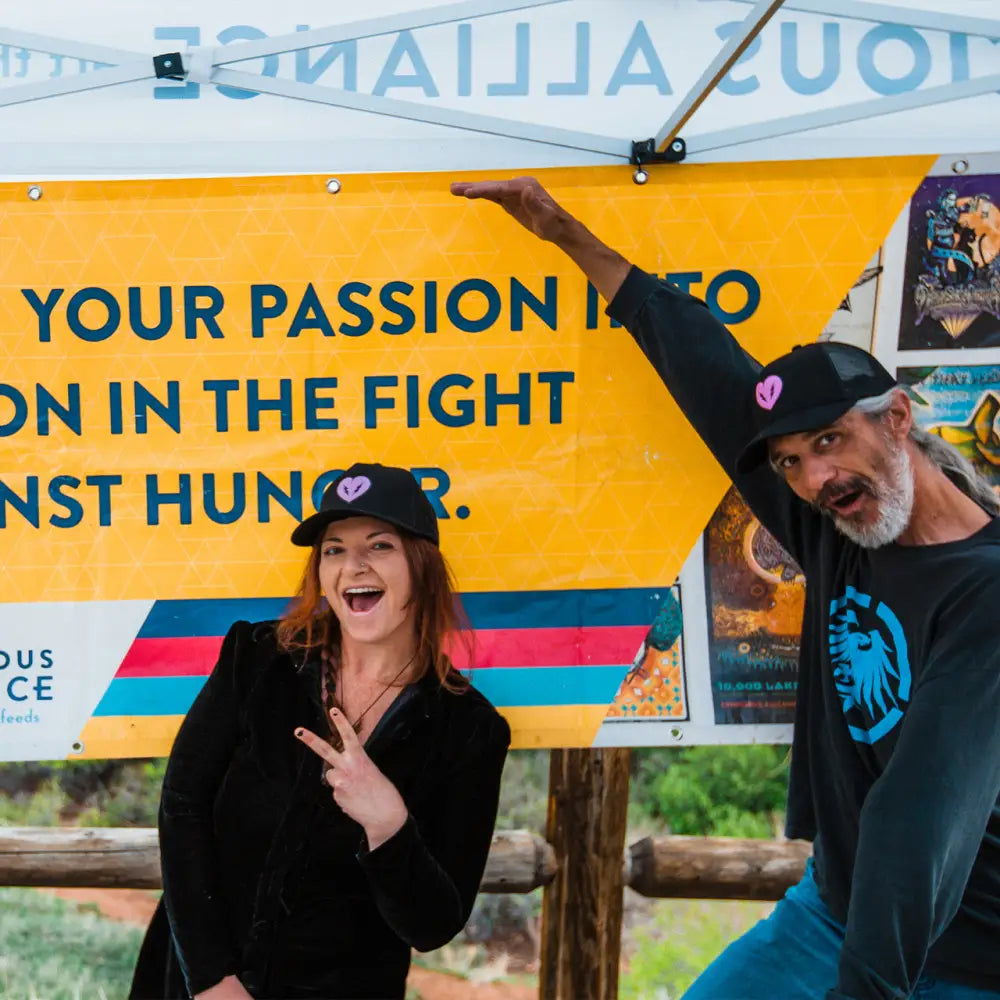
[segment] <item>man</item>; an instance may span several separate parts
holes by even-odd
[[[788,836],[814,840],[814,853],[804,878],[764,921],[725,951],[688,992],[689,1000],[980,1000],[1000,998],[1000,629],[1000,522],[996,497],[965,461],[940,439],[915,428],[908,397],[872,355],[847,345],[827,343],[802,346],[761,369],[701,302],[638,270],[586,230],[529,177],[511,181],[454,184],[455,195],[493,200],[540,238],[553,242],[571,257],[609,303],[608,312],[627,327],[685,413],[762,522],[793,555],[808,577],[787,817]]]

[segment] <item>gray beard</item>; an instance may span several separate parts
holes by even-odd
[[[909,523],[914,501],[914,479],[908,454],[903,448],[894,453],[890,452],[883,481],[874,483],[874,496],[879,512],[877,520],[871,524],[858,524],[848,518],[844,518],[825,507],[824,512],[831,516],[838,531],[860,547],[873,549],[885,546],[897,540]]]

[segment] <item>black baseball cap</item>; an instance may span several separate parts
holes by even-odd
[[[767,440],[772,437],[814,430],[829,425],[863,399],[881,395],[897,385],[897,381],[870,353],[852,345],[828,341],[799,346],[764,367],[759,374],[754,390],[753,414],[756,431],[736,461],[737,472],[750,472],[768,458]]]
[[[406,469],[378,464],[356,463],[340,475],[325,489],[318,511],[300,523],[292,533],[291,541],[298,546],[311,546],[321,537],[327,525],[335,521],[356,516],[370,516],[387,522],[412,534],[439,544],[438,522],[432,505],[412,474]]]

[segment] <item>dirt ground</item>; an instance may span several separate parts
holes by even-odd
[[[536,1000],[538,991],[528,986],[494,982],[475,983],[454,975],[413,967],[408,980],[409,985],[417,990],[422,1000]],[[155,908],[159,894],[151,891],[124,889],[66,889],[43,890],[64,899],[83,904],[94,903],[106,918],[143,925],[147,924]]]

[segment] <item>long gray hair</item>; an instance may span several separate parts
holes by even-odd
[[[994,514],[1000,513],[1000,500],[991,485],[957,449],[938,435],[919,427],[914,422],[908,436],[921,452],[947,476],[961,491],[986,510]],[[875,419],[883,418],[891,406],[897,389],[893,388],[880,395],[860,400],[853,408]]]

